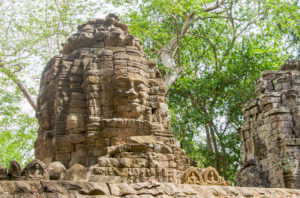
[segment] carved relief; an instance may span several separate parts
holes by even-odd
[[[49,61],[42,75],[40,92],[37,107],[37,115],[40,125],[38,138],[35,145],[37,158],[47,162],[60,161],[67,167],[77,163],[87,166],[94,165],[107,146],[113,146],[126,143],[126,137],[141,135],[157,134],[172,137],[170,125],[167,118],[168,112],[166,104],[164,84],[154,62],[147,60],[139,41],[129,34],[127,25],[120,23],[116,15],[110,15],[104,20],[92,20],[80,26],[78,33],[74,34],[63,47],[63,56],[57,56]],[[47,131],[53,131],[52,136],[47,136]],[[105,139],[105,144],[101,142]]]
[[[10,163],[8,172],[8,176],[11,178],[19,178],[21,175],[21,167],[19,163],[17,161],[13,160]]]
[[[26,165],[22,172],[22,176],[23,176],[30,179],[39,179],[48,180],[49,177],[46,165],[42,162],[39,160],[33,160],[33,161]]]
[[[213,185],[222,185],[221,177],[219,175],[215,168],[211,167],[209,167],[203,170],[203,176],[206,183],[206,184]]]
[[[187,170],[186,170],[184,174],[182,183],[185,184],[196,184],[201,185],[205,184],[204,180],[203,179],[202,170],[194,167],[192,167]]]
[[[187,184],[209,185],[230,185],[229,182],[226,181],[220,176],[219,175],[215,168],[211,167],[204,169],[203,170],[199,168],[191,167],[185,171],[182,181],[182,183]]]

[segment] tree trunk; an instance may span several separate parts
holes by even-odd
[[[37,108],[36,104],[31,97],[31,96],[27,90],[23,85],[18,79],[13,80],[15,79],[12,80],[17,84],[18,87],[22,92],[27,100],[35,111],[37,110]]]
[[[27,89],[26,89],[21,81],[12,73],[5,68],[4,63],[4,62],[0,60],[0,68],[3,68],[0,71],[1,72],[4,74],[15,83],[24,95],[26,99],[35,111],[36,111],[37,107],[35,102],[32,98],[30,94]]]
[[[181,31],[177,30],[177,35],[173,38],[165,45],[161,48],[161,53],[160,55],[164,66],[170,70],[165,74],[164,79],[164,81],[166,89],[166,93],[168,93],[168,91],[171,85],[176,81],[183,70],[181,65],[176,65],[176,63],[175,58],[173,54],[174,50],[178,48],[180,44],[180,40],[184,37],[188,30],[191,24],[193,24],[195,20],[200,19],[195,17],[195,13],[190,13],[186,15],[186,20],[184,21],[182,26],[180,30]],[[210,12],[215,10],[219,8],[226,3],[225,2],[224,0],[221,1],[217,0],[213,6],[202,9],[202,12]],[[175,16],[172,17],[176,20]]]
[[[207,148],[210,153],[214,153],[213,152],[211,144],[211,138],[209,133],[209,129],[208,125],[205,125],[206,137]]]
[[[227,169],[226,156],[225,147],[223,143],[220,143],[222,151],[222,170],[221,175],[226,179],[228,178],[225,178]]]
[[[164,77],[164,81],[166,89],[166,94],[168,91],[170,86],[177,80],[179,76],[182,71],[182,69],[181,65],[176,65],[175,57],[173,56],[173,52],[179,45],[180,39],[184,37],[191,23],[193,22],[195,13],[187,14],[187,18],[184,23],[179,33],[177,30],[177,34],[172,40],[162,47],[161,52],[161,57],[163,65],[170,70],[166,73]]]
[[[220,172],[219,158],[219,154],[216,141],[215,133],[213,127],[211,123],[208,124],[210,131],[210,135],[211,135],[214,148],[214,155],[215,163],[215,167],[218,172]]]

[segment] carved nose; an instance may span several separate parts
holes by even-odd
[[[126,95],[128,96],[132,96],[135,97],[139,94],[133,89],[135,88],[130,88],[127,92],[126,90]]]
[[[130,82],[129,85],[129,90],[125,92],[127,96],[131,97],[135,97],[134,98],[138,96],[138,93],[135,91],[134,86],[134,82]]]

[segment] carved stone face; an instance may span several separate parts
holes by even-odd
[[[94,165],[97,158],[105,154],[107,147],[126,144],[131,136],[141,136],[158,135],[172,137],[171,128],[168,121],[168,112],[164,94],[165,90],[162,78],[154,62],[147,59],[140,45],[140,41],[131,35],[126,25],[118,23],[112,19],[102,20],[93,20],[79,27],[80,31],[70,38],[64,48],[62,56],[51,59],[44,70],[41,82],[41,88],[38,100],[37,116],[40,124],[39,136],[35,145],[37,158],[46,162],[59,161],[69,168],[74,164]]]
[[[149,91],[148,84],[147,80],[140,75],[135,73],[127,73],[127,75],[122,75],[114,77],[114,82],[116,86],[115,90],[116,88],[114,99],[114,106],[116,113],[116,117],[122,118],[142,120],[144,119],[145,110],[147,105],[149,105]]]

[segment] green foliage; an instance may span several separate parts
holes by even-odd
[[[141,1],[120,1],[115,5],[130,4],[137,4],[121,17],[123,21],[129,23],[131,33],[142,39],[146,53],[158,62],[161,71],[164,75],[169,69],[164,66],[161,59],[161,51],[164,45],[168,44],[173,38],[179,39],[179,46],[171,52],[177,67],[182,67],[183,70],[177,80],[170,88],[168,95],[168,101],[170,112],[170,119],[175,134],[194,163],[201,167],[214,166],[228,180],[233,181],[237,170],[240,164],[240,141],[236,132],[242,121],[242,114],[241,110],[244,104],[254,96],[254,82],[260,75],[261,71],[277,69],[287,58],[299,44],[291,41],[290,37],[299,39],[299,10],[296,3],[278,0],[266,1],[226,1],[216,9],[208,10],[206,9],[215,5],[217,1],[184,1],[158,0],[152,1],[145,0]],[[180,33],[189,15],[194,17],[185,35],[181,37]]]
[[[37,122],[34,115],[29,115],[26,113],[22,112],[21,108],[19,105],[22,99],[22,93],[18,89],[14,89],[12,85],[8,79],[4,77],[0,76],[1,81],[0,82],[1,85],[0,92],[1,103],[0,110],[0,165],[4,166],[8,168],[10,161],[14,159],[18,161],[23,165],[32,159],[34,155],[33,150],[33,145],[37,135]]]
[[[13,159],[20,161],[22,165],[34,157],[33,144],[37,135],[38,126],[34,110],[27,106],[27,102],[23,94],[16,85],[16,82],[21,83],[28,93],[32,95],[32,101],[35,101],[39,82],[40,74],[50,57],[60,53],[62,43],[64,43],[68,35],[76,30],[77,25],[91,18],[99,8],[97,2],[92,0],[88,1],[84,0],[37,0],[33,1],[21,0],[5,0],[0,2],[0,13],[1,11],[0,23],[0,105],[0,165],[8,166],[9,161]],[[27,107],[26,111],[23,107]]]
[[[226,170],[223,176],[232,181],[240,162],[239,149],[240,143],[236,131],[241,124],[242,106],[253,96],[255,80],[259,77],[261,71],[277,69],[284,59],[276,55],[281,51],[272,47],[265,48],[265,41],[261,40],[260,43],[253,42],[254,38],[246,37],[237,42],[224,61],[226,64],[222,65],[222,71],[210,69],[203,70],[201,67],[190,68],[185,71],[173,86],[168,95],[168,102],[171,113],[171,120],[174,131],[177,137],[181,139],[182,145],[193,160],[198,161],[203,166],[215,165],[215,160],[214,155],[207,147],[205,133],[205,125],[211,122],[214,124],[219,153],[222,151],[221,143],[224,145],[226,152],[224,159],[227,165]],[[210,56],[203,54],[203,59]],[[224,169],[220,167],[221,174]],[[195,46],[199,45],[194,41]],[[223,160],[221,156],[219,160]],[[193,147],[190,146],[193,142]]]

